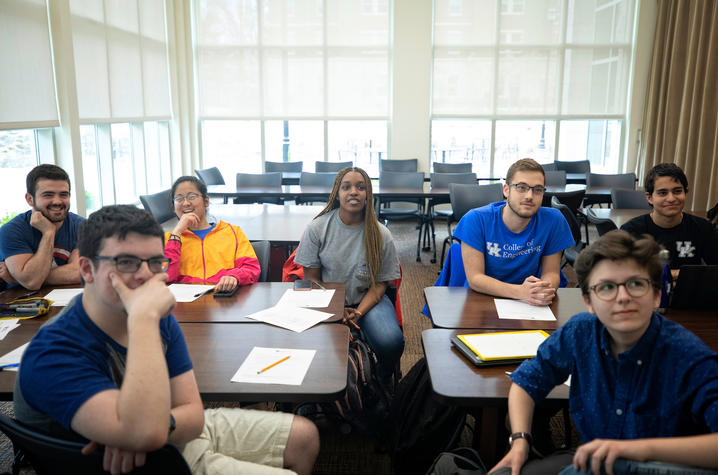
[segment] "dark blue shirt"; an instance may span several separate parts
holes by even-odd
[[[718,431],[718,355],[710,349],[696,336],[678,324],[654,312],[648,329],[633,348],[614,357],[611,352],[609,333],[596,316],[588,313],[582,313],[575,316],[541,345],[535,358],[525,361],[511,376],[512,381],[522,387],[536,402],[540,401],[556,386],[571,376],[569,403],[572,417],[584,441],[588,442],[596,438],[629,439],[691,435]]]

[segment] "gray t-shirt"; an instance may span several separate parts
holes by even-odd
[[[346,283],[345,305],[357,305],[368,291],[370,275],[367,268],[364,241],[364,224],[349,227],[340,220],[338,208],[315,219],[309,224],[297,249],[295,260],[297,264],[310,268],[321,268],[321,281]],[[387,282],[400,277],[399,264],[393,239],[389,230],[379,222],[382,238],[382,265],[377,277],[377,282]]]

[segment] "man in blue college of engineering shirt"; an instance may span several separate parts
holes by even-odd
[[[460,240],[467,285],[476,291],[497,296],[522,300],[534,305],[546,305],[551,303],[562,279],[560,268],[561,252],[575,243],[567,222],[558,210],[541,206],[544,192],[545,174],[542,166],[532,159],[526,158],[517,161],[509,168],[503,190],[506,201],[498,202],[472,210],[463,217],[452,235]]]
[[[0,228],[0,286],[14,286],[19,285],[32,290],[40,288],[44,284],[56,285],[80,283],[80,276],[78,264],[77,231],[84,218],[69,211],[70,197],[70,181],[66,172],[56,165],[42,164],[31,170],[26,179],[26,200],[32,209],[17,216]]]
[[[718,355],[692,333],[654,311],[659,304],[662,267],[658,258],[659,245],[651,238],[635,238],[626,232],[617,230],[604,235],[580,254],[575,267],[584,299],[590,313],[579,313],[553,334],[539,347],[536,357],[526,361],[513,372],[508,404],[512,435],[510,439],[511,449],[493,470],[503,474],[557,473],[563,465],[562,475],[589,472],[599,474],[602,467],[608,474],[647,473],[718,473],[713,470],[699,470],[691,467],[718,468]],[[530,432],[534,407],[556,386],[571,376],[569,403],[572,417],[584,443],[573,453],[567,451],[526,463],[532,441]]]

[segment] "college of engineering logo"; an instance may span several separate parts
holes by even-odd
[[[678,253],[678,258],[694,257],[695,246],[692,245],[692,241],[676,241],[676,249]]]
[[[486,245],[488,255],[492,255],[496,257],[501,257],[500,248],[499,244],[498,243],[488,242],[487,240]]]

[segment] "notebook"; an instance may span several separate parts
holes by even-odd
[[[485,366],[515,364],[534,356],[539,346],[548,336],[546,332],[538,330],[522,331],[458,335],[451,338],[452,344],[476,366]]]
[[[718,265],[684,265],[680,267],[680,271],[674,287],[669,307],[674,308],[715,309],[718,305]]]

